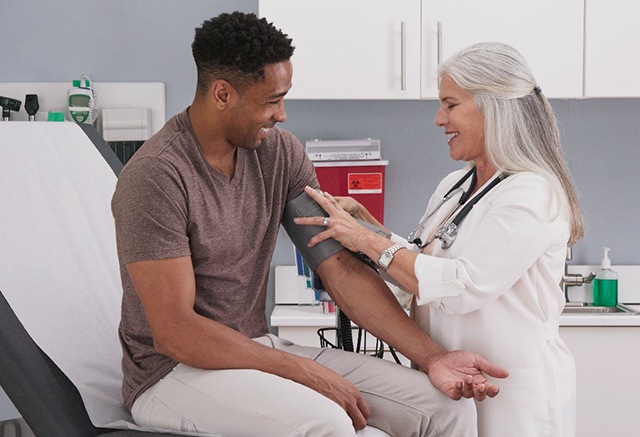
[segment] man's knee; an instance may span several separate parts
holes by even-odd
[[[452,400],[447,403],[446,407],[441,409],[439,415],[433,417],[433,423],[443,435],[454,435],[464,437],[473,437],[477,436],[477,412],[474,399],[463,399],[455,401]]]
[[[298,403],[301,398],[298,398],[297,408],[292,409],[292,404],[288,401],[285,408],[290,409],[286,419],[291,430],[295,430],[296,435],[307,437],[328,437],[343,436],[348,437],[356,435],[352,422],[346,411],[333,401],[317,392],[310,396],[304,396],[305,400],[303,404]]]

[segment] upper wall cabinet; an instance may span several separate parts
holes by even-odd
[[[482,41],[501,41],[515,46],[528,61],[546,97],[582,97],[583,57],[583,0],[489,0],[485,1],[465,0],[259,0],[259,14],[293,38],[296,49],[292,60],[294,67],[293,87],[288,97],[299,99],[414,99],[438,97],[437,63],[463,47]]]
[[[420,0],[311,0],[259,0],[259,14],[291,37],[295,46],[295,52],[292,60],[294,69],[293,86],[287,97],[299,99],[416,99],[420,97]]]
[[[490,0],[486,1],[468,0],[422,0],[422,97],[437,97],[437,68],[440,60],[444,60],[458,50],[477,42],[496,41],[510,44],[518,50],[528,62],[539,85],[547,97],[582,97],[583,55],[583,0]]]
[[[585,71],[585,96],[590,97],[640,97],[640,26],[638,22],[640,10],[639,4],[635,2],[616,0],[586,0],[586,32]]]

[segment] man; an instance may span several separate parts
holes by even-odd
[[[503,370],[468,352],[446,353],[407,317],[376,273],[342,249],[318,260],[316,270],[334,299],[354,321],[393,346],[427,372],[430,376],[383,360],[337,350],[302,347],[268,334],[265,312],[266,288],[270,262],[284,211],[291,202],[299,200],[306,185],[317,186],[313,167],[301,145],[291,134],[274,126],[286,119],[283,101],[292,81],[291,40],[263,19],[239,12],[217,16],[197,29],[192,49],[198,72],[198,83],[193,105],[173,118],[135,154],[122,172],[112,201],[124,289],[120,333],[123,350],[123,397],[138,425],[233,436],[350,436],[368,423],[395,436],[474,435],[475,410],[470,400],[452,401],[464,396],[479,399],[497,394],[497,387],[487,382],[481,371],[501,378]]]

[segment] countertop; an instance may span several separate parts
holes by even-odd
[[[633,314],[629,313],[594,314],[593,314],[563,314],[560,319],[560,326],[591,326],[614,327],[626,326],[627,327],[640,327],[640,313]],[[640,311],[640,304],[624,304],[627,306],[637,311]]]
[[[335,326],[335,313],[323,313],[322,307],[318,305],[297,305],[276,305],[271,316],[271,325],[275,327],[285,326],[290,327],[331,327]],[[563,314],[560,319],[560,327],[567,326],[577,327],[581,326],[624,327],[640,327],[640,314]],[[636,310],[640,311],[640,304],[629,304],[628,306]]]

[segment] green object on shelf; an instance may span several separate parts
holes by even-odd
[[[48,112],[48,117],[47,121],[52,122],[64,122],[65,120],[64,113],[60,112]]]

